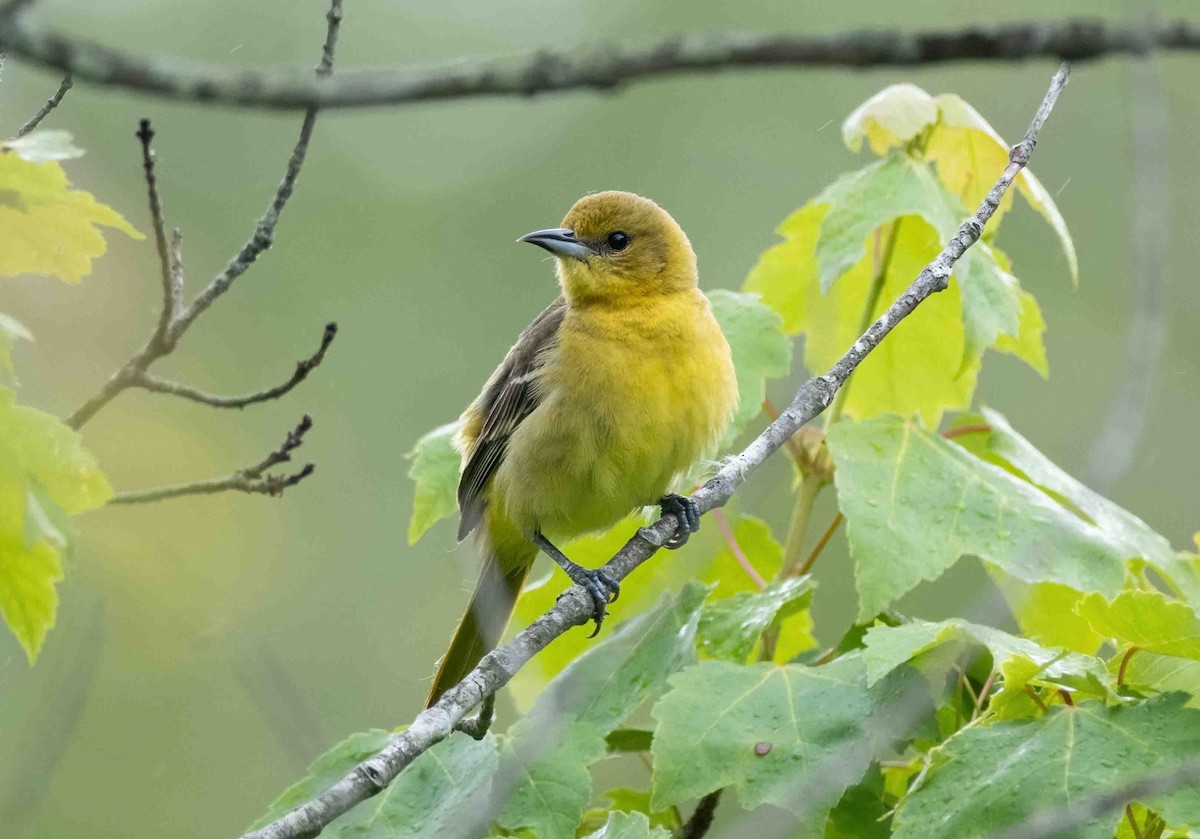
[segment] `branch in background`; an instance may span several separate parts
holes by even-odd
[[[34,116],[18,129],[16,137],[20,138],[34,130],[59,104],[67,92],[73,85],[73,76],[69,72],[64,78],[56,92],[42,107]]]
[[[1132,175],[1132,191],[1128,215],[1131,220],[1128,283],[1132,295],[1121,378],[1094,440],[1089,460],[1089,485],[1101,490],[1108,490],[1134,465],[1146,428],[1146,421],[1166,345],[1169,322],[1167,310],[1169,275],[1167,268],[1172,217],[1168,132],[1169,112],[1156,66],[1148,59],[1133,62],[1129,68]]]
[[[297,484],[315,471],[315,464],[307,463],[299,470],[290,474],[268,474],[268,470],[282,463],[291,461],[291,452],[302,444],[304,436],[313,425],[311,418],[306,414],[296,428],[287,435],[283,444],[258,464],[237,471],[226,477],[139,491],[117,493],[108,504],[130,504],[154,502],[192,495],[203,495],[231,491],[279,496],[288,488]]]
[[[1115,811],[1131,801],[1142,801],[1178,790],[1200,781],[1200,760],[1195,760],[1180,765],[1171,770],[1155,774],[1086,799],[1036,814],[1010,828],[989,834],[985,839],[1045,839],[1065,835],[1074,828],[1082,827]]]
[[[479,96],[527,96],[535,93],[584,89],[609,91],[623,84],[664,76],[742,68],[915,66],[965,60],[1017,61],[1038,58],[1085,60],[1116,54],[1141,54],[1148,50],[1200,50],[1200,27],[1183,21],[1146,28],[1094,20],[1069,19],[918,32],[876,29],[821,35],[728,32],[708,35],[676,35],[655,43],[619,43],[579,48],[568,52],[545,50],[508,57],[463,59],[345,75],[333,80],[313,79],[290,70],[249,71],[159,57],[138,56],[68,37],[0,6],[0,47],[30,62],[74,74],[78,80],[182,100],[270,109],[362,107]]]
[[[206,393],[190,386],[162,379],[144,372],[135,378],[131,385],[153,392],[177,396],[213,407],[224,408],[243,408],[249,405],[278,398],[289,392],[307,377],[323,360],[328,349],[337,333],[337,323],[331,322],[326,325],[319,348],[312,356],[297,362],[294,374],[286,381],[273,387],[240,396],[223,396]]]
[[[77,430],[121,392],[140,383],[150,365],[173,351],[178,341],[200,314],[207,310],[258,257],[261,253],[271,247],[280,216],[292,194],[305,157],[317,115],[315,106],[306,112],[297,142],[292,152],[282,181],[277,189],[271,204],[260,219],[251,237],[221,272],[194,299],[190,305],[176,309],[168,318],[166,312],[160,318],[160,324],[142,349],[113,374],[97,392],[64,421]],[[342,18],[342,0],[332,0],[327,16],[327,31],[316,73],[323,78],[331,74],[335,47]],[[180,237],[176,233],[171,254],[169,281],[164,271],[164,309],[172,309],[176,287],[182,302],[182,261],[180,253]],[[6,14],[15,3],[0,8],[0,28],[5,22]],[[156,197],[151,195],[152,215]],[[151,177],[152,166],[147,171],[148,181]],[[156,235],[160,229],[156,220]]]
[[[358,766],[319,796],[297,807],[271,824],[245,835],[244,839],[298,839],[316,836],[338,816],[383,790],[418,756],[451,733],[471,710],[502,687],[537,653],[570,628],[588,623],[592,610],[591,599],[581,587],[572,586],[551,609],[515,637],[486,655],[460,683],[444,693],[434,705],[420,713],[403,733],[395,735],[384,749]],[[965,221],[935,260],[925,267],[915,280],[825,375],[809,379],[799,389],[791,404],[742,452],[734,456],[691,497],[703,513],[724,505],[750,473],[785,444],[792,434],[827,408],[853,371],[899,322],[931,295],[946,288],[954,263],[978,240],[1001,199],[1030,157],[1041,129],[1067,82],[1070,67],[1064,63],[1058,70],[1022,141],[1011,149],[1009,163],[974,215]],[[638,531],[601,570],[613,579],[620,581],[671,539],[678,525],[673,513]]]

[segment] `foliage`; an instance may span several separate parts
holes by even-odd
[[[16,403],[14,390],[0,385],[0,613],[33,664],[55,619],[58,603],[55,585],[63,579],[63,563],[71,548],[72,528],[68,517],[104,504],[112,494],[108,481],[83,446],[79,435],[52,415]],[[65,131],[43,131],[0,143],[0,268],[0,278],[27,273],[41,274],[74,283],[90,272],[92,261],[107,249],[99,225],[113,227],[137,239],[143,238],[120,214],[81,191],[69,189],[67,177],[57,161],[82,155]],[[0,366],[15,384],[11,353],[16,339],[33,340],[28,328],[0,312]]]
[[[1149,524],[1082,485],[1042,454],[995,409],[968,413],[988,350],[1010,353],[1047,376],[1043,314],[996,240],[1014,200],[1007,196],[981,241],[958,263],[948,289],[905,320],[859,368],[828,412],[824,431],[808,428],[797,463],[795,530],[779,540],[768,524],[732,506],[709,517],[685,550],[645,565],[625,586],[614,612],[625,621],[595,642],[571,632],[537,657],[512,683],[521,718],[475,744],[456,734],[424,755],[382,796],[327,832],[371,836],[369,821],[398,803],[397,786],[434,821],[452,808],[479,813],[466,835],[654,837],[678,830],[695,799],[725,788],[720,812],[773,807],[798,837],[976,836],[1195,759],[1200,737],[1200,557],[1174,550]],[[803,334],[805,365],[821,374],[932,258],[1007,163],[1008,149],[983,118],[959,97],[898,84],[871,98],[847,118],[842,137],[853,152],[867,146],[879,158],[837,180],[780,224],[781,239],[750,270],[743,292],[710,295],[734,351],[743,405],[734,434],[753,426],[768,381],[788,373],[791,337]],[[813,502],[827,484],[835,488],[855,571],[859,606],[840,642],[821,653],[809,610],[816,592],[802,548],[818,541],[807,529]],[[895,614],[897,600],[970,556],[981,560],[1011,608],[1020,633],[957,618],[935,622]],[[1200,826],[1200,796],[1186,789],[1145,795],[1125,812],[1104,811],[1068,836],[1159,836]],[[445,425],[420,440],[413,452],[413,540],[453,512],[458,463]],[[272,809],[277,813],[351,767],[387,734],[358,735],[333,749]],[[1079,281],[1076,250],[1052,198],[1027,170],[1016,188],[1059,238],[1071,283]],[[569,546],[568,554],[590,568],[606,562],[641,522],[636,516]],[[517,606],[518,629],[549,608],[566,583],[555,570],[527,587]],[[619,787],[608,790],[592,767],[606,758],[627,767]],[[427,835],[409,816],[393,822],[393,835]]]

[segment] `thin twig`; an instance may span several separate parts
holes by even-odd
[[[146,345],[108,379],[104,385],[65,421],[77,430],[122,391],[137,384],[152,363],[173,351],[178,341],[200,314],[207,310],[258,257],[272,245],[280,216],[292,194],[305,158],[317,116],[317,108],[313,107],[306,112],[297,140],[288,162],[284,176],[269,206],[258,222],[251,237],[225,267],[196,297],[190,305],[179,310],[162,333],[156,330]],[[316,73],[321,79],[331,75],[335,48],[342,18],[342,0],[332,0],[327,16],[327,31]],[[172,262],[172,292],[177,284],[182,298],[182,267]],[[4,8],[0,6],[0,24],[4,21]],[[173,254],[178,257],[178,247]]]
[[[326,325],[319,348],[312,356],[297,362],[295,370],[289,379],[276,386],[240,396],[223,396],[210,394],[190,386],[156,377],[148,373],[142,373],[133,381],[133,385],[152,392],[173,395],[213,407],[222,408],[243,408],[249,405],[278,398],[289,392],[306,378],[323,360],[328,349],[337,333],[337,323],[331,322]]]
[[[166,336],[170,325],[177,312],[175,295],[173,294],[175,262],[167,242],[166,229],[161,199],[158,189],[155,167],[155,155],[151,145],[155,133],[149,119],[143,118],[140,122],[139,130],[136,135],[141,142],[143,158],[143,166],[147,188],[149,206],[159,259],[163,301],[156,333],[160,341]]]
[[[808,557],[797,570],[796,576],[802,576],[809,573],[817,559],[826,547],[840,525],[844,520],[844,515],[839,512],[834,518],[810,553]]]
[[[304,436],[312,426],[311,416],[305,415],[295,429],[289,432],[282,445],[257,464],[237,471],[226,477],[145,490],[117,493],[108,504],[132,504],[153,502],[194,495],[203,495],[231,491],[279,496],[288,488],[297,484],[315,471],[315,464],[307,463],[298,471],[288,474],[269,474],[268,470],[282,463],[291,462],[291,452],[302,444]]]
[[[73,85],[73,77],[69,72],[63,79],[58,89],[34,116],[18,129],[16,137],[22,137],[34,130],[59,104],[67,92]]]
[[[716,808],[719,802],[723,789],[717,789],[701,798],[691,816],[683,826],[679,834],[679,839],[702,839],[708,832],[712,824]]]
[[[547,49],[506,57],[457,58],[451,61],[347,74],[332,80],[315,80],[287,68],[259,71],[138,56],[74,38],[32,22],[27,14],[0,28],[0,48],[8,47],[14,56],[65,72],[74,70],[77,80],[175,99],[268,109],[364,107],[483,96],[527,96],[537,93],[574,90],[611,91],[629,83],[684,74],[778,67],[910,67],[960,61],[1019,61],[1042,58],[1082,61],[1117,54],[1142,54],[1148,50],[1200,50],[1200,28],[1188,20],[1162,24],[1145,33],[1138,25],[1092,19],[1066,19],[935,30],[868,29],[829,34],[750,32],[673,35],[655,42],[628,42],[585,46],[566,51]]]
[[[1117,685],[1121,687],[1124,683],[1128,664],[1132,657],[1139,649],[1136,645],[1131,645],[1122,657],[1119,666],[1117,677]]]
[[[494,719],[495,703],[496,696],[494,693],[486,696],[481,704],[479,713],[475,718],[461,720],[457,725],[457,730],[461,731],[476,740],[482,740],[490,728]]]
[[[726,543],[735,559],[758,589],[763,589],[767,588],[767,582],[754,566],[740,546],[726,516],[721,508],[712,511],[718,527]]]
[[[420,713],[402,733],[396,734],[380,752],[363,762],[315,798],[298,806],[268,825],[244,835],[244,839],[298,839],[316,836],[337,817],[386,788],[413,760],[451,733],[466,714],[507,683],[532,657],[572,627],[587,624],[593,609],[590,596],[580,586],[571,586],[550,609],[512,639],[488,653],[462,681],[445,692],[437,702]],[[825,374],[808,380],[799,389],[791,404],[742,452],[728,459],[720,470],[691,496],[702,514],[724,505],[748,475],[781,448],[795,431],[824,411],[856,368],[902,320],[931,295],[946,288],[954,264],[980,236],[1007,189],[1027,163],[1041,129],[1067,82],[1070,67],[1064,63],[1058,70],[1022,141],[1010,151],[1010,161],[974,215],[965,221],[935,260],[925,267],[911,285]],[[666,514],[653,524],[640,529],[601,570],[611,579],[621,581],[676,534],[678,523],[674,514]]]

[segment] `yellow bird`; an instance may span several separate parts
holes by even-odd
[[[473,596],[436,675],[428,705],[461,680],[501,638],[529,569],[542,550],[593,597],[596,632],[619,590],[616,580],[573,563],[555,544],[613,525],[636,508],[657,504],[682,522],[669,547],[680,547],[699,526],[699,513],[691,499],[669,493],[673,483],[718,442],[737,406],[738,393],[730,349],[697,282],[696,256],[683,230],[668,213],[652,201],[628,192],[608,191],[585,196],[572,207],[558,228],[535,231],[520,238],[555,255],[561,294],[524,331],[462,417],[455,444],[462,456],[459,539],[478,530],[484,562]]]

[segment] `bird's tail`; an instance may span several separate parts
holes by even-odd
[[[513,533],[517,537],[494,541],[484,536],[484,561],[475,590],[436,673],[426,707],[433,705],[443,693],[460,682],[501,639],[513,612],[523,584],[536,557],[537,549],[522,537]]]

